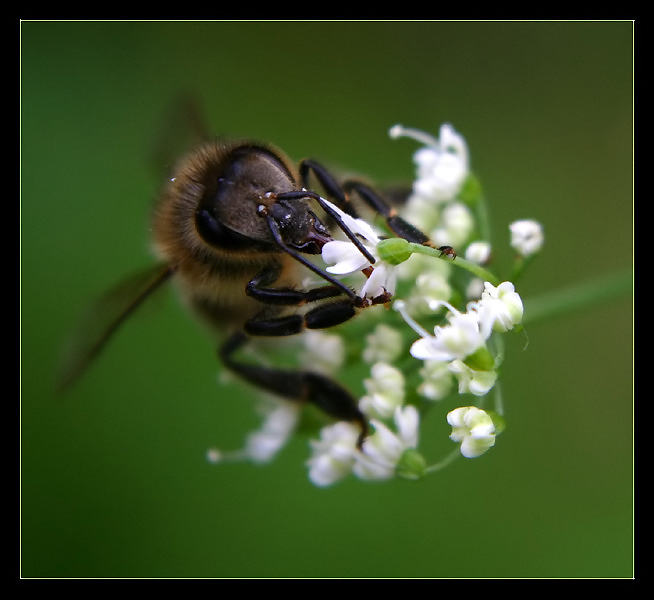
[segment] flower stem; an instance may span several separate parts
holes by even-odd
[[[476,276],[496,286],[500,283],[499,279],[489,271],[481,266],[458,256],[453,261],[447,256],[441,256],[442,253],[438,249],[414,243],[409,243],[410,252],[433,256],[450,261],[456,266],[464,269]]]
[[[425,469],[425,474],[430,474],[438,471],[448,466],[461,455],[459,448],[454,450],[441,461],[430,466]]]

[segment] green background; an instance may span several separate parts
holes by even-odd
[[[310,485],[303,462],[308,455],[306,438],[295,438],[270,466],[207,464],[204,453],[208,447],[237,448],[256,421],[251,392],[215,384],[219,370],[212,341],[178,306],[174,294],[165,294],[158,307],[134,319],[77,387],[63,400],[52,392],[58,347],[76,317],[94,295],[131,271],[150,264],[146,217],[164,170],[155,168],[152,149],[173,123],[165,116],[182,91],[198,98],[214,133],[273,141],[296,159],[308,156],[388,182],[412,180],[414,142],[388,139],[387,129],[397,122],[436,133],[448,121],[465,137],[489,202],[498,261],[508,257],[508,223],[521,217],[543,222],[547,245],[519,286],[526,305],[539,294],[632,267],[633,26],[632,22],[25,22],[21,23],[21,576],[38,577],[631,577],[632,573],[632,302],[630,296],[528,328],[528,348],[523,337],[509,344],[502,378],[508,426],[494,449],[478,460],[462,460],[421,482],[364,483],[352,478],[326,490]],[[447,438],[441,412],[421,433],[428,449],[430,435]]]

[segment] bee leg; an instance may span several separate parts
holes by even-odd
[[[246,294],[265,304],[276,305],[297,306],[327,298],[343,295],[345,290],[340,286],[328,285],[308,290],[300,290],[293,288],[275,288],[269,287],[281,276],[282,264],[275,264],[263,270],[248,282],[245,290]]]
[[[301,306],[318,301],[345,295],[342,287],[328,285],[306,290],[291,288],[276,288],[270,287],[278,278],[281,272],[281,265],[275,265],[263,270],[246,285],[246,294],[268,306],[255,316],[246,322],[244,328],[248,334],[262,336],[283,336],[301,333],[305,329],[323,329],[343,323],[356,315],[355,308],[358,298],[353,294],[342,299],[322,303],[302,314],[296,313],[279,317],[275,307],[286,306]]]
[[[422,232],[399,216],[396,209],[387,202],[380,194],[364,183],[352,180],[344,183],[343,186],[346,191],[355,191],[366,204],[385,219],[389,228],[399,237],[403,238],[411,242],[429,246],[433,246],[431,240]]]
[[[313,172],[329,197],[333,199],[340,208],[352,216],[357,218],[357,214],[349,197],[351,191],[356,192],[366,204],[385,219],[390,229],[398,236],[415,243],[431,246],[434,245],[425,234],[399,216],[395,208],[370,187],[362,182],[354,180],[349,180],[339,185],[331,174],[320,164],[312,160],[305,160],[300,163],[299,171],[305,188],[308,184],[309,173]]]
[[[351,203],[340,185],[332,175],[319,163],[310,159],[306,159],[300,162],[299,170],[302,183],[305,188],[309,188],[308,182],[310,173],[312,172],[325,191],[328,197],[332,199],[345,212],[356,218],[358,216],[354,207]]]
[[[300,333],[306,329],[323,329],[335,326],[345,322],[355,316],[356,312],[354,303],[350,299],[324,303],[310,310],[304,314],[294,314],[277,317],[269,316],[265,310],[245,323],[244,329],[249,335],[262,336],[281,336],[294,335]]]
[[[241,362],[234,359],[234,354],[248,339],[244,332],[237,332],[228,339],[219,351],[220,357],[224,364],[236,374],[253,385],[292,401],[302,403],[307,402],[312,404],[334,419],[356,423],[361,431],[356,445],[360,448],[368,433],[368,425],[365,417],[358,407],[355,399],[347,390],[334,381],[322,375],[309,371],[296,371],[279,369]]]

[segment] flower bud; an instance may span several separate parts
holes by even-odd
[[[396,474],[402,478],[412,480],[417,480],[422,478],[426,474],[427,464],[425,458],[416,450],[412,448],[408,448],[403,453],[396,466]]]
[[[377,245],[377,249],[380,259],[392,265],[397,265],[403,263],[411,256],[412,252],[409,247],[409,243],[406,239],[400,238],[390,238],[381,240]]]
[[[495,427],[490,415],[481,409],[473,406],[456,408],[447,415],[447,421],[453,427],[450,439],[456,442],[461,442],[461,454],[467,458],[477,457],[484,453],[495,444]]]

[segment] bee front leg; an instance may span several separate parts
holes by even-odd
[[[302,182],[305,187],[309,188],[309,177],[312,172],[325,191],[328,197],[332,199],[342,210],[354,217],[358,217],[355,209],[350,202],[343,189],[334,177],[330,174],[328,170],[319,163],[310,159],[305,159],[300,164],[299,169]]]
[[[367,420],[360,410],[354,397],[344,388],[334,381],[320,374],[309,371],[296,371],[272,368],[241,362],[234,359],[234,354],[247,340],[247,336],[242,332],[237,332],[229,338],[220,349],[221,360],[231,370],[246,381],[260,388],[292,401],[302,403],[309,402],[334,419],[352,422],[358,425],[361,431],[356,446],[360,448],[368,433]]]
[[[343,184],[344,189],[348,192],[355,191],[366,204],[382,217],[385,219],[390,230],[394,232],[397,236],[405,239],[411,242],[424,245],[433,246],[428,236],[399,216],[397,210],[392,206],[378,193],[369,186],[359,181],[351,180]]]
[[[315,161],[311,160],[305,160],[300,163],[300,172],[303,183],[307,187],[310,173],[313,173],[328,195],[340,208],[352,216],[358,217],[349,195],[353,191],[375,212],[384,218],[389,228],[398,236],[412,242],[430,246],[434,246],[428,236],[399,216],[396,209],[371,187],[360,181],[354,180],[347,180],[340,185],[327,169]]]

